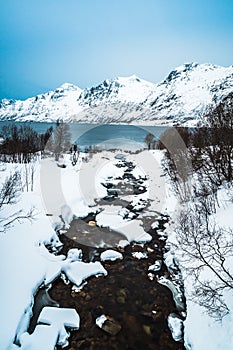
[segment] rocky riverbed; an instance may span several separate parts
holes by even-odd
[[[175,314],[182,319],[182,315],[174,302],[172,292],[165,286],[161,285],[158,281],[161,276],[169,277],[169,273],[163,262],[159,271],[148,271],[149,267],[159,260],[163,261],[163,255],[165,240],[160,240],[161,236],[156,234],[156,230],[149,230],[153,240],[143,246],[136,244],[131,244],[124,248],[117,249],[124,255],[122,260],[112,262],[108,261],[102,263],[108,272],[106,277],[93,278],[89,279],[87,284],[78,292],[72,291],[72,286],[64,284],[62,280],[56,280],[50,292],[51,297],[59,303],[61,307],[75,308],[81,317],[81,325],[79,330],[71,333],[69,349],[154,349],[184,349],[182,338],[178,343],[173,338],[167,322],[169,314]],[[83,249],[85,262],[90,259],[90,248],[82,246],[63,235],[62,240],[64,245],[62,253],[66,253],[69,249],[74,247]],[[96,324],[96,319],[102,315],[104,315],[111,320],[110,325],[106,328],[99,328]],[[94,251],[94,260],[100,260],[100,255],[105,249],[99,248]],[[145,258],[138,259],[132,255],[137,252],[145,253]],[[160,223],[161,227],[168,218],[161,218]]]
[[[143,162],[147,154],[130,155],[107,152],[107,154],[97,154],[88,163],[82,174],[84,180],[92,170],[100,195],[90,198],[88,193],[89,183],[82,182],[86,187],[82,188],[86,194],[85,212],[89,215],[72,215],[67,211],[69,217],[73,218],[69,223],[66,217],[61,215],[63,226],[59,226],[58,232],[63,248],[58,254],[67,259],[59,264],[60,278],[56,278],[49,290],[45,283],[44,289],[38,291],[35,300],[29,332],[33,332],[38,321],[40,313],[44,306],[58,307],[67,310],[73,309],[80,317],[80,327],[70,331],[68,350],[85,349],[135,349],[180,349],[184,349],[183,340],[183,323],[186,308],[183,293],[182,278],[178,267],[172,259],[166,246],[167,228],[170,219],[169,215],[158,211],[162,197],[159,191],[162,173],[148,173],[137,165],[137,161]],[[101,276],[96,276],[96,272],[75,271],[75,267],[86,268],[98,265]],[[144,170],[150,170],[151,155]],[[105,163],[95,170],[93,165],[99,165],[103,159]]]
[[[168,270],[164,262],[166,239],[165,229],[169,221],[169,216],[150,210],[150,200],[140,196],[148,191],[146,176],[135,176],[135,164],[121,155],[115,164],[116,168],[123,168],[122,174],[116,178],[110,177],[102,184],[107,190],[107,194],[104,198],[96,199],[91,214],[82,218],[74,218],[66,235],[61,236],[63,247],[61,253],[66,255],[70,248],[82,249],[84,262],[101,261],[101,254],[110,247],[122,254],[122,259],[108,260],[101,262],[109,274],[104,277],[92,277],[79,289],[75,291],[71,284],[67,285],[60,279],[55,281],[50,292],[51,297],[62,307],[76,309],[80,316],[81,324],[79,331],[71,332],[69,349],[162,349],[184,349],[182,334],[182,322],[185,316],[185,301],[182,294],[182,281],[180,277],[178,268],[174,265],[174,271]],[[123,207],[124,214],[129,222],[140,220],[140,225],[149,238],[143,242],[133,240],[125,246],[117,245],[118,242],[126,239],[124,234],[110,227],[98,225],[98,215],[110,207],[115,208]],[[178,321],[179,327],[168,326],[168,319]],[[134,201],[129,200],[133,195]]]

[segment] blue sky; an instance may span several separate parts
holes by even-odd
[[[159,82],[174,68],[186,62],[212,63],[225,66],[233,65],[233,0],[94,0],[6,0],[1,2],[0,30],[0,98],[19,98],[23,99],[55,88],[66,82],[71,82],[83,88],[95,85],[107,78],[136,74],[140,77],[153,82]]]

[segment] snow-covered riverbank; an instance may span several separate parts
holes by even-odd
[[[125,261],[122,254],[130,242],[138,242],[138,251],[131,245],[133,261],[149,261],[145,273],[152,282],[162,265],[160,258],[150,262],[153,249],[149,245],[155,237],[147,231],[156,232],[161,242],[167,240],[172,242],[175,238],[173,234],[174,225],[167,224],[159,230],[159,222],[163,220],[160,213],[175,217],[175,212],[178,208],[176,199],[171,190],[168,179],[164,177],[161,165],[163,153],[159,151],[146,151],[136,154],[103,151],[95,154],[86,162],[82,153],[76,166],[72,166],[68,156],[61,160],[59,167],[52,159],[38,160],[35,165],[34,184],[33,191],[26,192],[24,165],[1,164],[1,183],[16,167],[22,174],[22,192],[19,196],[17,202],[1,211],[1,217],[8,217],[21,209],[26,213],[34,206],[35,218],[32,220],[15,221],[5,232],[0,233],[0,255],[2,262],[0,270],[2,284],[0,306],[0,346],[2,350],[10,350],[22,348],[35,350],[38,339],[35,335],[44,333],[44,327],[38,329],[34,335],[29,335],[27,331],[32,311],[34,295],[40,286],[48,285],[62,273],[73,284],[76,291],[88,276],[101,274],[106,276],[107,272],[102,265],[110,252],[103,253],[106,248],[115,250],[110,260]],[[206,349],[217,350],[221,349],[230,350],[233,339],[233,333],[231,329],[232,312],[224,319],[222,324],[216,323],[208,316],[203,314],[203,309],[187,299],[187,317],[184,330],[186,346],[187,349],[201,350]],[[93,247],[102,247],[103,251],[94,265],[75,259],[71,259],[72,252],[65,255],[58,254],[62,244],[54,229],[61,233],[65,233],[70,240]],[[220,223],[231,217],[232,203],[229,198],[221,199],[215,220]],[[170,289],[177,305],[182,304],[177,286],[162,275],[157,280]],[[59,335],[61,345],[67,343],[67,334],[63,332],[62,322],[57,329],[52,328],[50,349],[54,348],[54,334]],[[170,330],[173,326],[174,337],[181,338],[178,329],[182,326],[173,315],[169,319]],[[175,259],[179,259],[180,251],[175,251],[166,255],[165,261],[169,269]],[[192,289],[192,280],[186,275],[184,282],[187,293]],[[106,232],[116,237],[112,244],[106,238]],[[92,218],[87,222],[83,221],[89,214]],[[230,219],[226,222],[231,228],[233,223]],[[79,229],[75,230],[75,221]]]

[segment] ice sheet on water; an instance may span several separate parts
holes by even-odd
[[[56,327],[49,325],[51,326],[45,325],[38,325],[35,329],[35,331],[30,335],[27,333],[22,334],[21,339],[20,337],[21,345],[20,349],[23,350],[42,350],[40,349],[49,350],[54,350],[57,343],[58,333],[58,331]]]
[[[96,216],[96,221],[98,225],[104,227],[108,227],[122,234],[126,237],[129,242],[135,241],[136,242],[149,242],[152,238],[150,234],[146,233],[141,225],[143,221],[139,220],[135,220],[127,221],[123,219],[121,215],[119,215],[119,211],[121,207],[114,206],[110,206],[104,210]]]

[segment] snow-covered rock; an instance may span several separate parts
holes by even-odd
[[[94,262],[86,263],[79,261],[75,261],[75,262],[67,264],[68,265],[63,266],[62,270],[65,274],[69,281],[77,286],[81,285],[83,281],[90,277],[90,276],[107,275],[107,272],[101,264],[100,262]]]
[[[124,248],[130,244],[127,240],[120,240],[117,245],[119,248]]]
[[[147,253],[141,252],[133,252],[132,255],[133,257],[140,260],[141,259],[147,259],[148,258]]]
[[[21,335],[20,340],[21,345],[20,349],[25,350],[40,350],[42,349],[51,350],[55,349],[56,345],[61,345],[59,346],[64,347],[68,345],[69,334],[65,328],[78,329],[80,324],[80,318],[77,312],[73,309],[49,307],[44,307],[39,317],[38,322],[39,323],[32,334],[29,334],[26,332]]]
[[[101,261],[109,261],[122,260],[123,258],[122,254],[114,250],[109,250],[111,249],[107,250],[101,253],[100,257],[101,259]]]
[[[182,339],[183,335],[182,328],[183,330],[183,322],[177,315],[172,313],[168,317],[168,326],[172,334],[172,336],[175,341],[179,341]]]
[[[96,324],[99,328],[103,328],[102,327],[104,323],[107,319],[107,318],[103,313],[101,316],[96,319]]]
[[[97,86],[82,90],[73,84],[66,83],[53,91],[38,95],[23,101],[3,99],[0,103],[0,120],[35,121],[55,121],[62,117],[66,121],[80,121],[84,123],[120,123],[157,125],[158,124],[180,124],[195,125],[208,106],[218,103],[233,90],[233,66],[224,67],[208,64],[187,63],[175,69],[161,82],[157,84],[148,82],[134,75],[129,77],[120,77],[110,80],[105,80]]]
[[[80,324],[80,318],[76,310],[75,309],[63,308],[48,307],[44,307],[39,317],[38,322],[38,323],[47,324],[47,325],[52,324],[59,324],[72,329],[78,329]]]
[[[78,261],[82,261],[82,251],[81,249],[73,248],[69,250],[67,254],[67,260],[70,260],[70,262]]]
[[[160,271],[162,265],[162,261],[161,260],[157,260],[156,262],[155,260],[155,263],[149,266],[148,270],[151,271],[155,272]]]

